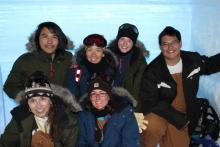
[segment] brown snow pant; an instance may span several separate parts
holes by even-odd
[[[166,121],[166,120],[159,116],[153,113],[150,113],[145,116],[145,119],[149,121],[149,123],[148,127],[141,135],[141,147],[156,147],[158,143],[159,145],[160,143],[160,147],[188,147],[189,145],[190,140],[188,134],[188,130],[187,128],[180,130],[176,129],[176,127]]]

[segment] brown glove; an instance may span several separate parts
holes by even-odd
[[[54,144],[51,139],[49,135],[45,133],[41,132],[43,131],[38,131],[33,135],[32,136],[32,140],[31,147],[54,147]]]

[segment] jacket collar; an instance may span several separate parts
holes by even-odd
[[[24,142],[22,144],[28,147],[28,146],[32,146],[31,145],[32,131],[34,127],[35,123],[34,117],[35,116],[31,115],[25,119],[21,121],[21,125],[23,129],[23,131],[21,137],[23,137],[22,141]]]
[[[187,53],[186,55],[186,51],[180,51],[180,54],[182,61],[183,66],[182,73],[183,78],[186,78],[189,74],[191,71],[189,70],[191,70],[190,66],[191,67],[193,62],[191,58],[188,58]],[[166,64],[165,60],[162,54],[162,53],[157,57],[159,60],[159,68],[162,74],[161,75],[163,79],[170,80],[172,79],[173,80],[172,76],[171,76],[167,67]]]
[[[160,73],[161,71],[161,75],[160,75],[162,79],[166,81],[170,81],[175,82],[170,73],[169,72],[168,67],[167,69],[167,65],[163,56],[162,53],[157,57],[159,60],[159,62],[157,66],[158,66],[159,70]]]
[[[75,51],[75,55],[73,56],[72,63],[75,64],[85,64],[85,60],[86,56],[85,51],[85,47],[86,46],[82,45]],[[103,58],[113,67],[117,67],[118,63],[118,60],[115,54],[110,50],[106,48],[104,51],[105,56]]]
[[[115,96],[118,97],[114,100],[121,99],[118,101],[126,101],[134,107],[138,106],[137,105],[137,101],[136,100],[125,88],[121,87],[113,87],[111,91],[111,96]],[[79,101],[82,105],[89,97],[88,93],[85,93],[84,95],[80,97]],[[83,105],[82,107],[84,107]]]
[[[32,33],[31,33],[28,39],[28,42],[26,44],[26,49],[30,52],[32,52],[38,50],[36,46],[35,37],[35,31]],[[74,48],[74,45],[72,40],[67,36],[66,35],[67,39],[67,49],[71,49],[70,50]]]
[[[37,51],[33,51],[33,53],[36,57],[37,56],[43,60],[46,60],[51,62],[57,60],[64,60],[63,53],[55,53],[54,59],[52,61],[52,56],[49,54],[48,54],[41,50],[35,50]]]
[[[141,55],[142,55],[147,58],[148,56],[149,58],[149,52],[146,48],[144,44],[144,43],[139,40],[137,40],[135,45],[134,46],[134,47],[139,49]],[[113,39],[115,40],[110,41],[109,45],[108,43],[108,48],[113,52],[118,52],[116,50],[118,49],[117,44],[117,39]]]
[[[44,59],[51,61],[52,61],[52,56],[49,54],[48,54],[41,50],[36,50],[38,51],[34,51],[33,53],[40,57],[41,57],[42,61]]]
[[[183,78],[187,78],[187,77],[190,73],[191,71],[192,73],[191,69],[193,68],[189,68],[193,66],[192,62],[193,64],[193,62],[192,58],[189,58],[186,53],[186,51],[181,51],[181,56],[183,64],[183,71],[182,72]]]
[[[139,64],[145,60],[145,58],[149,57],[149,52],[141,41],[137,40],[135,45],[134,45],[132,49],[132,53],[130,61],[130,64],[128,64],[132,66],[133,69],[133,67],[137,67],[139,66],[135,66]],[[120,55],[119,51],[116,38],[115,40],[112,40],[109,44],[108,46],[110,50],[116,54],[117,56],[121,56]]]
[[[27,110],[28,108],[24,105],[20,105],[16,107],[11,111],[11,113],[14,119],[17,123],[18,127],[18,130],[20,134],[21,140],[20,144],[21,146],[25,146],[26,147],[31,146],[31,141],[32,131],[34,127],[34,125],[35,123],[33,114],[31,113]]]

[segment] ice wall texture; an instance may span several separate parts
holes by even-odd
[[[119,25],[126,22],[135,24],[139,29],[140,34],[139,38],[145,45],[148,50],[150,50],[150,57],[147,62],[149,62],[158,55],[160,51],[158,45],[158,35],[165,26],[171,25],[179,29],[183,35],[184,49],[190,49],[191,25],[191,9],[188,4],[183,3],[179,4],[175,3],[170,4],[162,1],[151,2],[139,1],[135,2],[129,1],[110,1],[109,3],[105,3],[98,1],[94,2],[86,1],[89,3],[83,2],[78,2],[62,1],[62,3],[58,1],[52,2],[44,1],[34,2],[26,0],[18,1],[19,0],[14,0],[11,2],[5,1],[1,1],[0,8],[0,56],[1,54],[0,62],[2,69],[2,74],[3,82],[5,81],[10,70],[14,62],[22,53],[26,52],[25,45],[30,34],[35,30],[37,25],[43,21],[53,21],[57,23],[69,37],[73,40],[76,47],[77,47],[81,44],[84,37],[91,33],[99,33],[105,35],[108,41],[115,39]],[[9,99],[4,93],[6,122],[9,122],[11,118],[10,110],[14,108],[16,105],[14,101]]]
[[[160,50],[158,46],[158,35],[164,27],[169,25],[173,26],[181,31],[183,44],[182,50],[193,50],[203,54],[210,55],[220,52],[219,48],[219,37],[220,33],[218,25],[219,20],[218,9],[220,6],[218,0],[183,0],[140,0],[136,1],[132,0],[122,0],[98,1],[85,0],[81,2],[69,0],[36,0],[11,0],[10,2],[7,0],[0,0],[0,62],[3,84],[7,76],[13,63],[22,53],[26,52],[25,45],[29,36],[35,29],[38,24],[43,21],[53,21],[60,25],[64,32],[73,40],[76,47],[77,47],[81,44],[84,37],[91,33],[99,33],[104,35],[108,41],[114,39],[117,33],[118,26],[125,22],[134,23],[138,28],[140,33],[139,38],[150,52],[150,58],[146,60],[150,62],[159,54]],[[219,112],[219,104],[218,104],[220,93],[218,82],[220,78],[219,74],[213,76],[202,79],[200,89],[200,97],[206,97],[210,99]],[[4,94],[3,94],[5,109],[3,110],[1,98],[0,101],[0,113],[5,111],[6,120],[5,118],[6,124],[11,119],[10,110],[17,105]],[[0,120],[0,133],[3,131],[1,126],[4,126],[4,122]],[[209,86],[214,84],[214,86]]]
[[[192,28],[191,32],[192,34],[191,43],[192,45],[194,50],[199,52],[208,56],[211,56],[216,54],[220,52],[220,25],[219,27],[220,21],[220,15],[219,10],[220,6],[220,2],[218,1],[210,0],[212,1],[204,1],[192,3],[192,23],[191,28]],[[208,76],[201,77],[199,90],[198,97],[201,97],[208,98],[211,103],[216,110],[219,116],[220,116],[220,73],[219,73]]]
[[[5,126],[5,122],[6,124],[5,119],[5,112],[4,105],[3,92],[2,87],[3,85],[1,71],[1,65],[0,68],[0,123],[1,121],[0,126],[0,130],[3,130]],[[0,135],[1,133],[3,131],[0,131]]]

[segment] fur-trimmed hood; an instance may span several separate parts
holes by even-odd
[[[84,61],[86,57],[85,47],[84,45],[80,45],[80,47],[75,51],[75,55],[72,60],[72,63],[75,64],[81,64],[86,61]],[[107,64],[108,62],[110,66],[116,68],[118,64],[118,60],[116,56],[112,51],[107,48],[105,48],[104,51],[105,56],[104,57],[107,62]]]
[[[122,101],[126,101],[130,104],[135,108],[137,105],[137,101],[135,99],[125,88],[121,87],[113,87],[111,91],[110,99],[114,102],[113,103],[121,102]],[[89,98],[88,93],[84,94],[79,100],[79,101],[82,105],[83,108],[85,108],[84,103],[85,105],[85,101]]]
[[[35,37],[35,32],[31,33],[31,34],[28,38],[28,42],[26,44],[26,49],[30,52],[34,52],[32,51],[38,50],[36,46]],[[74,45],[72,40],[67,36],[66,37],[68,42],[67,45],[67,49],[71,50],[74,49],[75,46]]]
[[[51,84],[51,88],[54,94],[55,95],[56,95],[66,104],[70,105],[73,109],[74,110],[77,112],[82,110],[81,106],[80,105],[76,100],[74,96],[74,94],[73,96],[69,90],[58,85]],[[16,97],[15,100],[19,103],[24,100],[25,100],[25,95],[24,90],[23,90],[19,92]]]
[[[146,58],[148,58],[150,54],[149,50],[147,50],[144,44],[144,43],[139,40],[137,40],[135,44],[135,48],[137,48],[141,51],[142,55]],[[118,48],[117,39],[114,39],[109,42],[108,47],[111,51],[115,53]]]
[[[121,87],[113,87],[112,90],[112,95],[118,95],[119,97],[123,97],[127,98],[127,100],[131,103],[133,107],[136,107],[137,105],[137,101],[135,99],[125,88]]]

